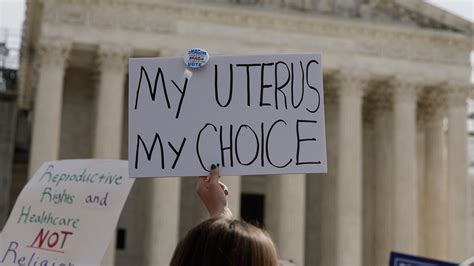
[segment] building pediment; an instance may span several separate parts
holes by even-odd
[[[218,6],[228,5],[239,6],[255,9],[274,11],[294,11],[316,16],[323,15],[360,19],[367,21],[372,21],[378,23],[394,23],[418,27],[459,32],[472,34],[473,23],[428,3],[421,0],[307,0],[303,1],[299,0],[224,0],[219,2]],[[161,0],[159,1],[153,0],[85,0],[89,6],[98,6],[102,4],[148,6],[160,5],[164,3],[177,3],[197,5],[202,4],[215,4],[214,0]],[[52,2],[56,2],[42,0],[43,3]],[[85,1],[67,1],[81,3]]]
[[[460,32],[472,35],[473,23],[435,6],[424,1],[416,0],[371,0],[365,4],[367,10],[365,16],[369,17],[371,16],[379,19],[386,15],[386,19],[388,19],[401,23],[408,24],[412,24],[420,27]],[[360,15],[364,16],[363,11],[363,7]]]

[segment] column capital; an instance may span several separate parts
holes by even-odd
[[[332,104],[337,104],[338,100],[338,88],[339,84],[338,83],[337,72],[335,71],[326,71],[323,73],[324,81],[324,97],[325,105]]]
[[[447,101],[448,110],[449,109],[457,106],[461,106],[466,105],[466,101],[469,96],[469,95],[472,90],[472,86],[466,86],[451,84],[449,84],[446,89]]]
[[[337,104],[338,102],[338,98],[339,94],[337,89],[325,87],[324,90],[324,97],[325,105],[330,104]]]
[[[68,58],[71,50],[72,42],[68,40],[61,39],[50,37],[44,37],[40,39],[38,49],[38,53],[41,64],[62,65],[66,64]]]
[[[389,111],[393,108],[392,107],[393,89],[388,85],[386,86],[378,86],[372,90],[370,92],[367,96],[368,100],[368,103],[373,107],[375,111]]]
[[[381,83],[376,83],[367,93],[366,97],[365,95],[366,100],[364,103],[364,108],[363,113],[364,111],[363,119],[364,117],[364,122],[369,123],[373,122],[377,114],[379,114],[382,112],[389,112],[392,108],[392,99],[393,91],[390,86],[385,86]]]
[[[419,83],[414,81],[395,78],[397,79],[395,79],[391,81],[393,89],[393,100],[395,103],[400,102],[416,102],[421,88]]]
[[[347,71],[343,71],[337,75],[337,77],[339,84],[338,93],[340,97],[344,95],[354,97],[362,97],[367,90],[370,79],[367,75],[363,73],[358,71],[352,72]]]
[[[436,122],[440,120],[444,115],[445,108],[446,94],[441,88],[433,87],[425,88],[420,98],[419,107],[417,114],[420,122],[425,123]]]
[[[105,68],[107,69],[111,69],[116,71],[125,72],[129,56],[131,55],[132,50],[130,47],[126,46],[110,44],[101,44],[98,50],[98,61],[99,67],[101,71]]]

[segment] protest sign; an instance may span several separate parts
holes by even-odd
[[[295,54],[289,55],[221,56],[211,56],[206,65],[196,69],[187,69],[182,58],[129,58],[129,168],[131,177],[190,176],[207,175],[211,164],[220,164],[221,175],[304,173],[327,171],[323,89],[321,56],[317,54]]]
[[[457,266],[458,264],[431,259],[420,257],[409,255],[393,252],[391,252],[390,257],[390,261],[389,265],[392,266]]]
[[[122,209],[135,179],[128,178],[127,161],[107,160],[67,160],[49,162],[43,164],[23,189],[17,200],[3,231],[0,246],[0,264],[17,265],[99,265],[112,237]]]
[[[462,263],[461,262],[460,266],[474,266],[474,257],[472,257],[466,260]]]

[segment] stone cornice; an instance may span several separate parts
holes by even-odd
[[[460,65],[468,65],[467,54],[471,49],[471,42],[470,37],[462,34],[423,29],[380,24],[376,25],[361,21],[304,14],[305,13],[257,10],[235,5],[215,4],[179,4],[158,2],[150,4],[142,3],[122,2],[118,0],[46,0],[44,11],[44,21],[53,24],[79,25],[120,30],[129,30],[147,32],[169,33],[176,32],[176,21],[183,21],[213,23],[220,25],[247,27],[280,32],[290,32],[305,33],[309,36],[324,36],[347,39],[359,43],[353,52],[392,58],[400,58],[427,61],[432,61]]]

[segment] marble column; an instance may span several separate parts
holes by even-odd
[[[306,174],[306,185],[305,228],[305,258],[304,260],[306,265],[326,265],[322,263],[323,259],[323,247],[328,246],[330,242],[326,242],[327,238],[324,238],[323,233],[323,219],[325,216],[323,206],[323,192],[325,188],[324,181],[329,177],[325,174]],[[325,111],[327,107],[325,103]]]
[[[352,17],[358,14],[358,9],[359,1],[353,0],[336,0],[334,1],[335,9],[335,13],[340,14],[347,17]]]
[[[337,202],[337,192],[338,164],[339,157],[338,148],[338,138],[329,136],[338,136],[339,118],[339,112],[338,89],[337,84],[334,84],[333,91],[329,93],[326,88],[329,83],[325,81],[325,104],[327,153],[328,172],[324,176],[321,174],[316,177],[309,176],[311,179],[320,178],[321,188],[314,190],[307,198],[314,196],[315,191],[321,191],[320,200],[321,220],[316,222],[320,222],[321,233],[321,237],[319,245],[321,247],[320,254],[320,263],[316,264],[312,264],[308,263],[307,265],[336,265],[337,234],[333,233],[337,231],[337,223],[338,207],[335,203]],[[306,249],[307,253],[314,253],[310,249]],[[333,83],[337,83],[336,79]],[[307,234],[311,234],[310,230]],[[307,204],[308,208],[311,205]]]
[[[198,201],[198,196],[196,193],[196,181],[197,177],[180,177],[180,208],[179,235],[178,239],[182,239],[192,227],[194,227],[196,223],[195,220],[195,214],[196,206]]]
[[[392,235],[392,205],[393,183],[393,130],[392,107],[392,89],[385,83],[379,85],[374,88],[375,90],[371,95],[370,103],[372,104],[374,120],[374,166],[374,216],[374,222],[375,226],[373,229],[375,234],[374,239],[374,261],[373,265],[384,265],[388,262],[391,249]]]
[[[29,166],[28,177],[30,178],[41,165],[43,162],[58,159],[60,140],[61,116],[62,108],[64,75],[71,45],[69,41],[52,38],[45,38],[40,40],[39,47],[37,51],[40,62],[40,66],[38,70],[38,86],[37,86],[34,106],[33,125]]]
[[[426,143],[427,145],[425,130],[425,113],[422,109],[420,103],[418,103],[417,122],[417,165],[418,187],[418,196],[419,222],[418,239],[419,239],[418,246],[418,255],[427,257],[425,248],[426,244],[424,241],[426,232],[424,225],[425,221],[425,197],[426,169]]]
[[[440,259],[447,259],[446,255],[447,245],[447,222],[448,218],[447,203],[447,189],[448,185],[446,176],[445,157],[445,135],[443,129],[443,115],[442,100],[440,96],[440,90],[434,90],[428,99],[420,104],[424,129],[425,139],[424,151],[425,159],[425,171],[423,181],[421,184],[423,193],[421,198],[423,207],[420,211],[422,220],[420,229],[421,231],[422,242],[420,246],[424,256]]]
[[[470,246],[469,214],[468,181],[467,123],[467,118],[466,91],[458,88],[452,88],[448,93],[448,106],[447,110],[448,126],[447,142],[448,144],[447,168],[448,172],[448,245],[448,259],[455,261],[462,261],[471,255],[473,251]]]
[[[200,223],[209,218],[209,214],[205,206],[199,198],[196,191],[197,183],[197,177],[180,177],[180,210],[179,233],[179,239],[184,238],[189,231],[195,226]]]
[[[280,258],[293,260],[298,265],[304,265],[305,235],[305,174],[293,174],[291,175],[277,175],[267,176],[265,207],[265,226],[270,232],[278,248]]]
[[[319,12],[326,13],[332,13],[334,10],[334,2],[330,0],[319,0],[319,2],[317,4],[317,8]]]
[[[393,209],[393,251],[404,252],[410,254],[417,254],[418,250],[418,183],[416,143],[416,91],[413,83],[406,82],[395,82],[393,101],[394,127],[394,156]]]
[[[175,177],[168,178],[158,178],[141,181],[148,182],[148,186],[147,209],[149,210],[146,222],[144,245],[144,257],[145,265],[154,266],[164,266],[169,265],[173,253],[178,242],[180,213],[180,179]]]
[[[338,166],[337,189],[337,231],[336,265],[362,265],[362,176],[362,97],[365,81],[358,76],[354,75],[346,75],[342,74],[340,79],[339,98],[339,123]]]
[[[338,143],[338,139],[330,136],[337,136],[338,128],[338,99],[336,74],[328,74],[324,73],[324,98],[326,122],[326,137],[328,170],[326,174],[308,174],[306,180],[306,240],[305,265],[335,265],[336,255],[336,233],[336,222],[337,206],[335,206],[336,198],[337,162],[338,156],[337,151]]]
[[[122,136],[123,108],[126,70],[128,65],[128,59],[130,52],[129,48],[110,45],[101,45],[98,52],[98,62],[99,80],[96,98],[96,110],[95,129],[93,154],[94,158],[103,159],[120,159],[121,151]],[[115,247],[116,237],[114,233],[101,265],[115,265]]]
[[[122,138],[123,107],[125,91],[125,81],[130,53],[130,48],[111,45],[101,45],[98,52],[99,74],[100,75],[96,97],[96,113],[94,143],[94,157],[105,159],[120,159]]]

